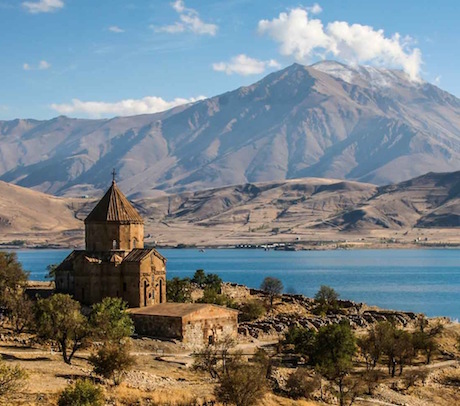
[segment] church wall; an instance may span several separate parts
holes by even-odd
[[[142,335],[156,337],[175,339],[182,340],[182,320],[180,317],[158,316],[135,314],[131,314],[134,324],[136,333]]]
[[[138,307],[143,306],[140,289],[140,279],[139,281],[140,273],[139,264],[135,262],[130,263],[124,263],[122,270],[122,296],[123,300],[127,302],[129,307]]]
[[[96,251],[101,252],[110,251],[114,249],[129,251],[134,248],[144,248],[144,228],[143,224],[122,224],[115,222],[107,222],[101,223],[89,223],[85,224],[85,233],[86,249],[89,251]]]

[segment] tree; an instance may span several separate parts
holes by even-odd
[[[285,334],[284,341],[285,344],[290,344],[294,345],[296,353],[306,356],[311,357],[315,344],[316,334],[314,330],[305,327],[295,326],[291,326]]]
[[[223,282],[221,278],[216,274],[215,274],[209,273],[211,274],[207,274],[204,281],[204,285],[206,289],[214,290],[215,292],[220,293],[221,293],[221,287]]]
[[[64,362],[71,364],[72,357],[85,343],[89,335],[89,331],[87,319],[83,316],[79,302],[72,299],[70,295],[62,294],[55,294],[49,298],[38,300],[36,308],[36,317],[37,333],[42,339],[54,341],[62,352]]]
[[[191,282],[197,285],[201,288],[204,288],[205,284],[206,277],[205,273],[203,269],[198,269],[194,274],[193,278],[192,278]]]
[[[284,288],[282,283],[279,279],[272,277],[266,277],[263,281],[260,287],[261,290],[263,291],[268,295],[270,303],[270,309],[272,309],[273,305],[274,298],[280,295],[282,292]]]
[[[67,386],[60,395],[58,402],[58,406],[102,406],[105,404],[105,400],[102,388],[94,384],[88,380],[78,380],[75,384]]]
[[[216,386],[215,392],[217,399],[225,404],[230,404],[238,406],[251,406],[257,404],[264,395],[267,389],[267,384],[264,369],[259,365],[250,365],[246,363],[236,362],[232,362],[222,376],[217,387]]]
[[[60,264],[50,264],[45,268],[47,269],[47,273],[45,276],[46,279],[54,280],[56,276],[56,271],[59,265]]]
[[[14,332],[18,334],[24,331],[24,329],[32,324],[33,318],[33,312],[34,308],[33,303],[28,297],[22,290],[17,290],[13,291],[7,291],[4,296],[5,306],[7,310],[7,316],[13,327]]]
[[[121,343],[106,342],[98,349],[96,353],[91,355],[89,359],[90,364],[93,365],[94,371],[97,374],[108,379],[113,379],[114,385],[119,385],[127,371],[135,364],[134,358],[130,354],[130,347],[127,343],[119,342]]]
[[[214,304],[222,306],[234,307],[235,305],[231,298],[224,294],[220,294],[215,290],[211,288],[206,287],[201,298],[196,301],[199,303],[207,303]]]
[[[191,302],[191,290],[192,290],[191,286],[190,279],[186,278],[182,279],[177,277],[175,277],[168,281],[166,286],[167,290],[167,297],[169,302],[184,303]]]
[[[321,313],[327,313],[328,311],[337,310],[338,308],[338,302],[339,294],[331,287],[324,285],[322,285],[318,291],[315,296],[315,300],[318,304],[316,312]]]
[[[239,308],[240,312],[239,317],[240,322],[246,322],[255,320],[259,318],[264,315],[266,311],[264,306],[262,302],[258,300],[252,300],[242,304]]]
[[[17,259],[17,255],[12,252],[0,252],[0,305],[5,306],[5,297],[8,292],[15,292],[22,289],[26,284],[28,277],[28,273],[24,271],[21,264]]]
[[[341,323],[328,325],[320,328],[316,336],[310,361],[318,372],[337,385],[338,389],[338,397],[341,406],[345,405],[346,395],[351,392],[347,389],[347,382],[345,378],[353,369],[352,359],[356,352],[355,338],[351,328],[347,321],[342,321]]]
[[[118,342],[123,339],[132,335],[134,331],[134,325],[132,320],[126,310],[128,306],[121,298],[113,298],[107,297],[102,300],[102,302],[94,304],[90,313],[89,322],[92,329],[92,333],[94,337],[102,340]]]
[[[10,366],[6,365],[4,361],[0,359],[0,398],[4,398],[17,392],[22,388],[27,378],[27,374],[23,369],[18,366]]]

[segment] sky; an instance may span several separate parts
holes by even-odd
[[[60,115],[89,118],[122,116],[157,112],[181,104],[220,94],[255,82],[271,72],[288,66],[295,62],[308,65],[326,58],[354,65],[359,64],[401,69],[414,81],[427,80],[460,98],[460,39],[459,33],[460,1],[396,0],[375,1],[363,0],[325,0],[316,2],[263,0],[0,0],[0,121],[21,118],[47,119]]]

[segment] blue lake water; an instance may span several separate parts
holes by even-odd
[[[460,250],[347,250],[325,251],[299,251],[295,252],[229,249],[200,251],[193,249],[164,249],[159,251],[168,259],[167,266],[168,278],[192,276],[196,268],[219,274],[224,281],[234,282],[257,288],[266,275],[281,279],[287,292],[312,296],[322,284],[331,286],[340,293],[341,298],[364,302],[384,308],[419,312],[423,312],[429,316],[446,316],[456,319],[460,319]],[[25,269],[30,271],[30,280],[44,280],[47,265],[60,262],[71,251],[63,250],[19,250],[17,254]]]

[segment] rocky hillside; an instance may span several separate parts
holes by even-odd
[[[432,173],[394,185],[380,187],[370,184],[332,179],[306,178],[275,182],[254,183],[133,200],[134,204],[145,220],[147,241],[170,245],[183,244],[224,245],[273,241],[324,240],[348,239],[350,234],[362,238],[382,231],[381,238],[393,237],[393,233],[408,235],[413,229],[434,229],[451,230],[459,242],[457,230],[460,226],[460,171],[451,173]],[[2,241],[10,241],[18,236],[29,236],[34,240],[46,233],[60,232],[65,233],[68,243],[82,245],[83,238],[83,220],[97,203],[96,199],[59,198],[0,182],[0,197]],[[62,236],[54,235],[50,241],[63,242]],[[410,234],[405,238],[410,241],[415,238]]]
[[[106,186],[113,166],[118,168],[121,188],[132,197],[144,198],[158,195],[158,190],[174,193],[220,187],[229,185],[312,177],[344,179],[380,184],[396,183],[431,171],[441,172],[458,170],[460,166],[460,100],[428,83],[411,81],[400,71],[363,67],[355,68],[328,61],[310,66],[294,65],[269,75],[257,83],[187,106],[183,106],[158,114],[100,120],[84,120],[59,117],[49,121],[19,120],[0,122],[0,176],[2,180],[57,195],[99,195]]]

